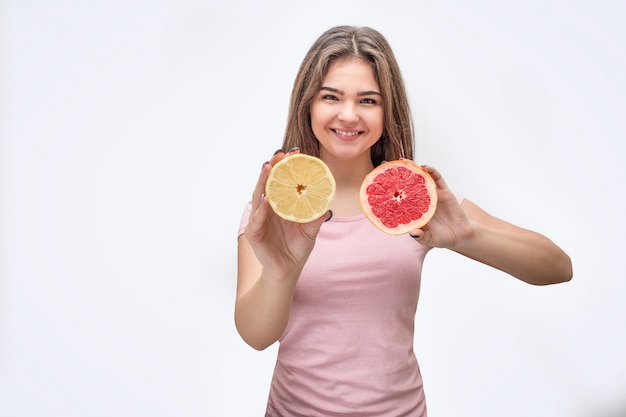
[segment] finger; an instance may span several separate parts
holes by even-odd
[[[410,231],[409,234],[414,240],[423,245],[430,245],[432,238],[431,232],[425,228],[423,229],[415,229]]]
[[[437,188],[444,189],[448,188],[446,183],[441,174],[438,170],[431,166],[427,165],[421,165],[422,169],[428,173],[433,179],[434,180],[436,185],[437,185]]]
[[[260,176],[257,182],[255,189],[253,193],[252,204],[252,211],[256,210],[261,200],[264,195],[265,189],[265,185],[269,172],[274,165],[279,161],[284,158],[285,152],[281,149],[277,149],[274,153],[270,160],[265,162],[262,167],[262,171]]]
[[[330,220],[333,216],[332,210],[328,210],[325,214],[319,217],[319,218],[308,223],[303,226],[303,229],[308,237],[314,240],[319,232],[321,228],[322,224]]]
[[[252,213],[258,208],[261,201],[264,195],[265,191],[265,186],[271,167],[271,162],[267,161],[262,164],[262,169],[255,187],[252,198]]]
[[[246,227],[246,234],[250,241],[256,240],[259,236],[262,236],[266,227],[268,220],[268,218],[272,215],[273,211],[272,211],[268,201],[263,196],[257,204],[257,209],[251,212],[248,224]]]
[[[279,161],[284,158],[285,154],[284,150],[280,149],[278,149],[273,155],[271,159],[269,161],[271,165],[272,166],[273,166]]]
[[[409,231],[408,235],[415,239],[419,239],[423,235],[423,231],[420,229],[416,229]]]
[[[281,149],[277,150],[274,154],[273,156],[270,160],[271,165],[274,166],[274,165],[285,157],[293,154],[300,153],[300,151],[299,147],[295,147],[286,152]]]

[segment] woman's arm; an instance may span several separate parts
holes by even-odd
[[[282,334],[288,321],[294,289],[301,272],[313,248],[322,223],[328,219],[328,215],[322,217],[309,223],[302,224],[287,221],[275,215],[267,200],[263,196],[266,181],[272,166],[285,156],[281,150],[269,162],[264,164],[253,194],[250,216],[244,234],[238,238],[238,278],[235,308],[235,324],[242,338],[255,349],[262,350],[274,343]]]
[[[536,232],[519,227],[490,215],[472,202],[466,199],[460,204],[447,186],[440,173],[432,167],[425,166],[437,184],[438,206],[435,215],[423,229],[414,231],[410,234],[417,236],[420,243],[436,247],[448,248],[473,259],[501,270],[525,282],[536,285],[545,285],[569,281],[572,276],[572,265],[569,256],[548,238]]]
[[[573,274],[571,261],[568,255],[548,238],[536,232],[518,227],[490,215],[469,200],[464,200],[461,207],[469,219],[472,225],[471,232],[449,248],[466,256],[501,270],[521,280],[534,285],[543,285],[559,283],[569,281]]]
[[[263,268],[244,234],[239,237],[238,246],[238,273],[237,292],[235,308],[235,324],[241,336],[249,345],[258,350],[263,350],[279,339],[287,324],[294,290],[300,271],[295,270],[282,276]]]

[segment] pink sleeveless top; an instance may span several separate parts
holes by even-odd
[[[266,416],[294,417],[298,416],[423,417],[427,415],[421,375],[413,349],[414,321],[419,295],[423,259],[430,248],[421,245],[408,235],[392,236],[379,231],[362,215],[346,218],[334,218],[322,225],[315,247],[297,283],[288,325],[281,339],[267,406]],[[243,214],[239,234],[243,233],[249,215],[250,203]]]

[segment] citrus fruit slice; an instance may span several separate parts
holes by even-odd
[[[316,219],[326,213],[335,194],[336,185],[335,180],[328,166],[319,158],[310,155],[295,153],[284,157],[273,166],[270,172],[266,183],[265,192],[266,197],[275,213],[286,220],[301,223],[305,223]]]
[[[435,212],[437,204],[437,196],[435,183],[431,176],[418,165],[409,160],[402,159],[382,163],[371,171],[363,180],[360,191],[360,203],[363,211],[368,219],[377,227],[388,234],[399,235],[424,226],[431,219]]]

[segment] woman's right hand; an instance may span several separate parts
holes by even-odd
[[[311,222],[304,224],[287,221],[275,214],[264,195],[265,185],[272,166],[286,155],[280,150],[263,167],[254,191],[250,216],[244,234],[239,237],[237,299],[235,309],[235,323],[240,334],[247,343],[256,349],[263,350],[279,339],[287,325],[296,284],[302,270],[313,248],[322,223],[330,218],[331,212]]]
[[[299,273],[306,262],[314,246],[316,238],[323,223],[331,218],[333,213],[329,210],[325,215],[309,223],[298,223],[285,220],[275,214],[264,195],[266,182],[272,166],[289,154],[300,152],[297,149],[286,153],[281,150],[277,151],[268,162],[264,163],[255,188],[252,199],[252,208],[248,224],[245,230],[245,236],[255,253],[257,258],[269,276],[279,279],[287,279]]]

